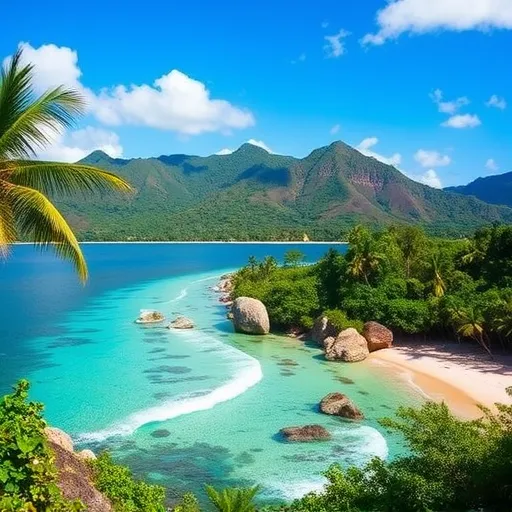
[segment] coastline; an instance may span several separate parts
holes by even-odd
[[[241,244],[254,245],[254,244],[269,245],[348,245],[348,242],[342,241],[311,241],[307,242],[301,241],[235,241],[237,240],[229,241],[224,240],[210,241],[202,241],[198,240],[190,241],[137,241],[79,241],[79,245],[93,245],[132,244],[227,244],[236,245]],[[10,245],[34,245],[34,242],[15,242]]]
[[[398,377],[419,390],[427,398],[437,401],[445,401],[452,411],[461,417],[474,418],[482,415],[477,403],[493,409],[495,403],[512,403],[512,398],[506,394],[505,388],[512,386],[512,355],[498,355],[492,360],[476,346],[453,343],[434,342],[428,343],[416,343],[399,340],[393,348],[373,352],[368,359],[369,363],[388,366],[396,372]]]

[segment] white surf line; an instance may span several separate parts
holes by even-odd
[[[101,442],[112,437],[129,435],[146,424],[165,421],[184,415],[213,408],[218,404],[231,400],[239,396],[258,383],[263,377],[261,365],[258,360],[238,349],[221,341],[214,337],[198,332],[176,331],[176,335],[187,338],[189,343],[198,343],[204,346],[219,347],[219,354],[223,354],[223,360],[242,364],[237,368],[233,378],[213,390],[207,390],[201,397],[193,394],[203,390],[195,390],[188,394],[184,394],[162,404],[131,414],[125,419],[105,429],[94,432],[80,434],[77,439],[78,442]],[[201,279],[192,282],[197,283],[215,279],[219,276],[213,276]]]

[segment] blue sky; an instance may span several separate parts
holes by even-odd
[[[25,56],[36,64],[36,84],[39,89],[62,83],[81,89],[92,105],[76,131],[56,138],[55,143],[42,157],[72,160],[99,146],[114,156],[132,157],[179,153],[207,155],[223,149],[234,149],[247,140],[261,141],[274,152],[304,157],[315,148],[339,139],[392,163],[412,177],[435,186],[465,183],[478,177],[512,170],[512,74],[509,61],[512,50],[512,0],[349,0],[302,2],[262,0],[256,4],[231,0],[127,3],[92,0],[86,3],[54,0],[48,4],[27,0],[2,6],[3,17],[21,22],[5,24],[0,39],[0,57],[9,57],[20,43],[25,43]]]

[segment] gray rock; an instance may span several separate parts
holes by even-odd
[[[335,392],[327,395],[320,401],[320,411],[325,414],[340,416],[345,418],[359,420],[364,418],[363,414],[347,396],[341,393]]]
[[[190,329],[194,328],[194,324],[193,321],[183,316],[179,316],[168,325],[168,328],[179,329]]]
[[[50,442],[59,446],[65,450],[73,453],[74,447],[73,442],[71,438],[67,433],[60,429],[52,427],[46,427],[44,431],[46,437]]]
[[[325,339],[329,337],[336,337],[339,332],[329,320],[326,316],[321,316],[316,319],[310,336],[312,340],[321,345],[323,344]]]
[[[280,434],[289,442],[308,442],[329,440],[331,437],[330,433],[322,425],[307,425],[301,426],[287,427],[280,430]]]
[[[324,341],[325,358],[329,360],[338,360],[348,362],[356,362],[364,360],[369,354],[368,345],[366,339],[353,328],[349,328],[340,332],[336,338],[329,338]]]
[[[270,330],[270,322],[266,308],[262,302],[256,299],[247,297],[240,297],[235,299],[232,305],[231,311],[233,315],[233,322],[235,330],[238,332],[249,334],[268,334]]]

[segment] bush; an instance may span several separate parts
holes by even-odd
[[[350,328],[354,328],[360,333],[362,332],[364,324],[361,320],[349,320],[346,315],[343,311],[334,309],[325,311],[323,315],[328,318],[335,328],[340,331]]]
[[[63,498],[57,484],[53,454],[47,444],[44,432],[47,423],[42,419],[43,404],[28,401],[29,382],[22,380],[15,386],[13,394],[4,396],[0,404],[0,511],[5,512],[15,511],[46,512],[68,512],[85,509],[79,502],[72,502]]]
[[[111,500],[117,512],[165,512],[165,491],[162,487],[148,484],[142,481],[135,480],[128,468],[114,463],[110,455],[105,451],[97,459],[90,462],[94,472],[95,487]]]

